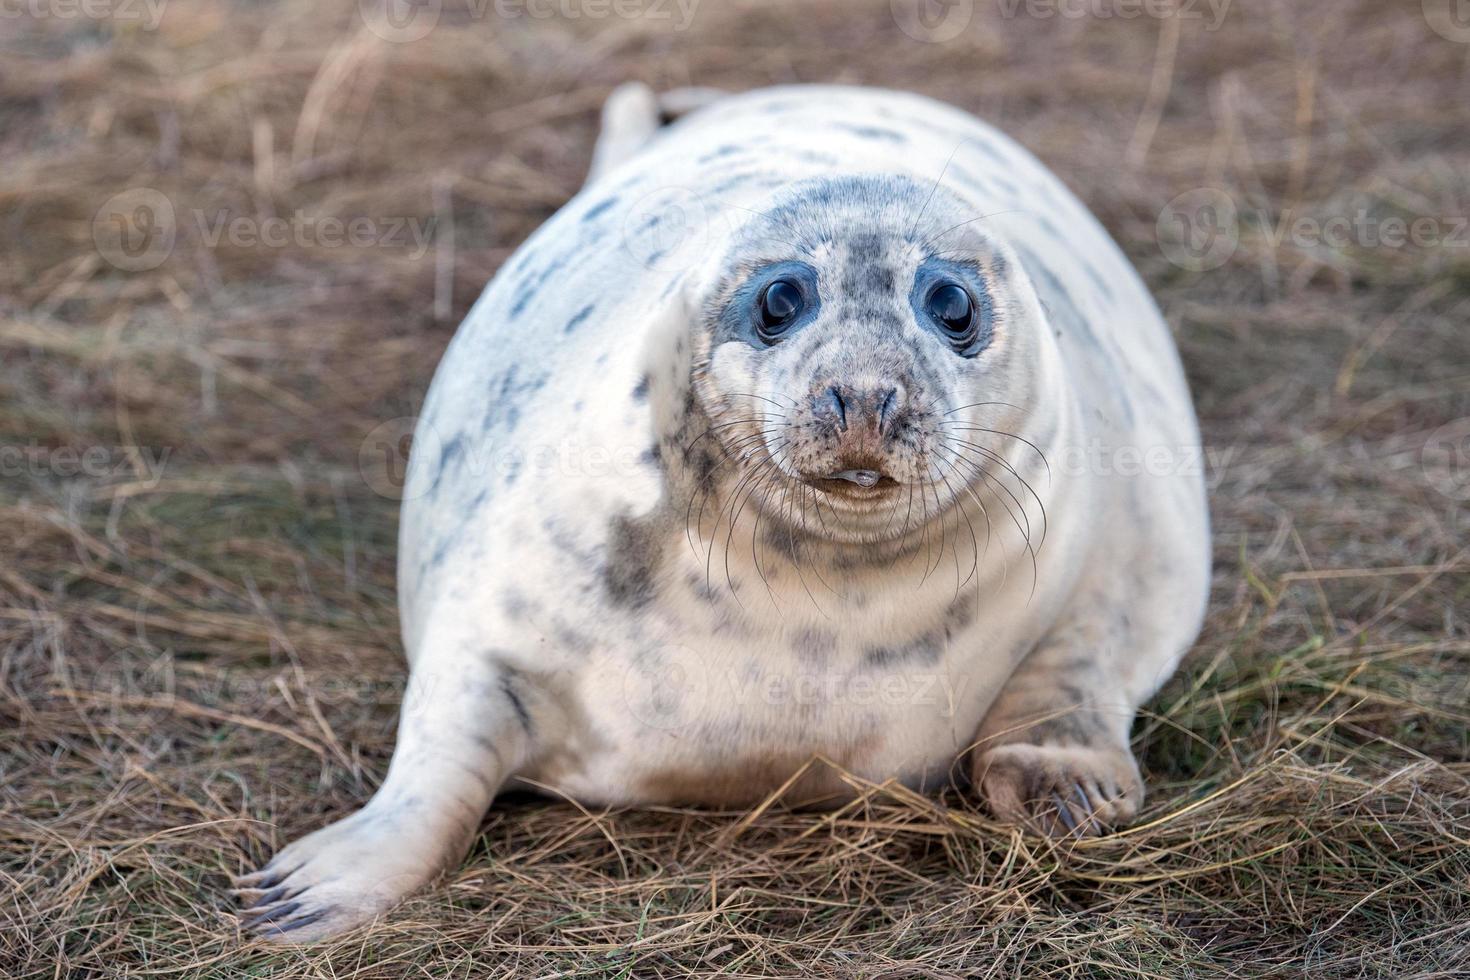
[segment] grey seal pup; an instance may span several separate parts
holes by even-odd
[[[318,939],[369,920],[461,859],[498,791],[518,784],[592,805],[676,803],[741,808],[776,794],[792,805],[830,806],[889,779],[926,792],[952,781],[971,785],[995,817],[1053,834],[1095,834],[1134,818],[1144,791],[1128,738],[1135,711],[1171,674],[1201,626],[1210,577],[1210,538],[1196,418],[1173,340],[1149,292],[1109,236],[1062,182],[1015,142],[960,110],[912,94],[844,87],[782,87],[728,97],[690,91],[660,99],[635,84],[613,93],[587,186],[522,246],[480,296],[444,355],[421,413],[402,511],[398,576],[403,639],[411,668],[395,752],[383,785],[362,810],[288,845],[260,870],[236,880],[249,929],[286,940]]]

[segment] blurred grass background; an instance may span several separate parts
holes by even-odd
[[[384,21],[381,4],[259,0],[29,1],[0,9],[0,702],[0,976],[708,977],[1470,977],[1470,593],[1465,534],[1470,471],[1470,208],[1470,37],[1431,2],[1250,0],[1179,6],[1180,17],[1104,17],[1128,0],[1089,2],[1086,16],[1043,16],[1046,4],[918,0],[929,14],[969,17],[953,38],[925,43],[903,31],[910,2],[708,0],[619,7],[569,0],[556,18],[488,0],[423,3]],[[968,799],[922,800],[881,786],[840,814],[765,813],[755,820],[690,811],[588,813],[569,805],[517,799],[492,811],[470,861],[368,933],[300,951],[240,944],[225,877],[364,801],[387,766],[403,677],[392,588],[396,504],[375,467],[371,433],[414,412],[457,321],[512,249],[580,186],[605,93],[630,77],[661,87],[839,81],[907,88],[944,98],[1004,127],[1054,168],[1100,216],[1147,278],[1178,335],[1210,447],[1217,571],[1209,623],[1196,651],[1136,727],[1151,798],[1136,829],[1062,851],[991,825]],[[1240,209],[1240,246],[1221,268],[1194,273],[1170,262],[1156,230],[1170,200],[1201,187],[1223,191]],[[1369,227],[1428,219],[1438,244],[1391,246],[1361,232],[1330,246],[1280,229],[1363,214]],[[278,244],[211,235],[236,217],[257,228],[278,217],[307,230]],[[326,219],[368,222],[358,245],[329,242]],[[167,238],[117,239],[117,214]]]

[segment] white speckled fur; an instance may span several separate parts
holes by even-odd
[[[445,355],[425,405],[403,510],[398,567],[403,633],[413,674],[386,783],[362,812],[295,843],[244,884],[262,931],[289,939],[327,936],[379,912],[459,857],[497,789],[518,777],[589,803],[752,803],[778,788],[814,755],[871,782],[893,778],[923,789],[971,776],[997,816],[1083,832],[1132,816],[1142,792],[1126,738],[1135,709],[1168,677],[1199,628],[1209,581],[1208,527],[1194,413],[1171,337],[1145,287],[1106,233],[1060,181],[1016,143],[956,109],[910,94],[837,87],[783,87],[723,99],[654,132],[651,96],[635,85],[613,96],[590,184],[530,238],[482,294]],[[863,505],[832,497],[833,514],[854,543],[780,545],[782,520],[810,529],[806,491],[776,500],[747,476],[743,452],[762,446],[780,466],[776,415],[808,413],[806,389],[752,393],[748,388],[828,363],[871,379],[887,371],[888,340],[834,320],[838,269],[863,261],[846,231],[872,229],[903,296],[926,247],[982,253],[995,273],[996,338],[973,362],[946,356],[912,323],[891,343],[921,348],[946,384],[989,404],[930,413],[927,432],[949,419],[1022,437],[987,440],[995,467],[961,494],[939,487],[900,545]],[[710,333],[711,311],[738,286],[740,263],[773,260],[825,220],[831,239],[812,250],[825,304],[800,357],[777,372],[759,348]],[[794,802],[827,802],[852,790],[825,762],[809,767],[787,795]],[[710,496],[700,494],[690,442],[723,447]],[[828,203],[802,211],[803,194],[835,180]],[[873,294],[880,320],[902,306]]]

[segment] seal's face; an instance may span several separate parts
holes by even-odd
[[[742,475],[749,498],[773,518],[832,539],[872,541],[901,536],[945,511],[983,479],[986,449],[971,438],[977,424],[996,419],[985,407],[1024,405],[1026,377],[1009,366],[1028,352],[1040,318],[1034,295],[997,244],[984,238],[976,216],[944,192],[897,178],[872,176],[800,184],[749,223],[730,250],[725,276],[710,293],[697,346],[696,391],[728,458]]]

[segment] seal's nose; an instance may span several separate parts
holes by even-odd
[[[885,434],[900,406],[901,396],[898,387],[892,384],[883,383],[878,385],[858,387],[840,384],[832,384],[815,399],[814,412],[818,418],[831,420],[839,433],[847,433],[850,426],[861,432],[871,432],[880,436]]]

